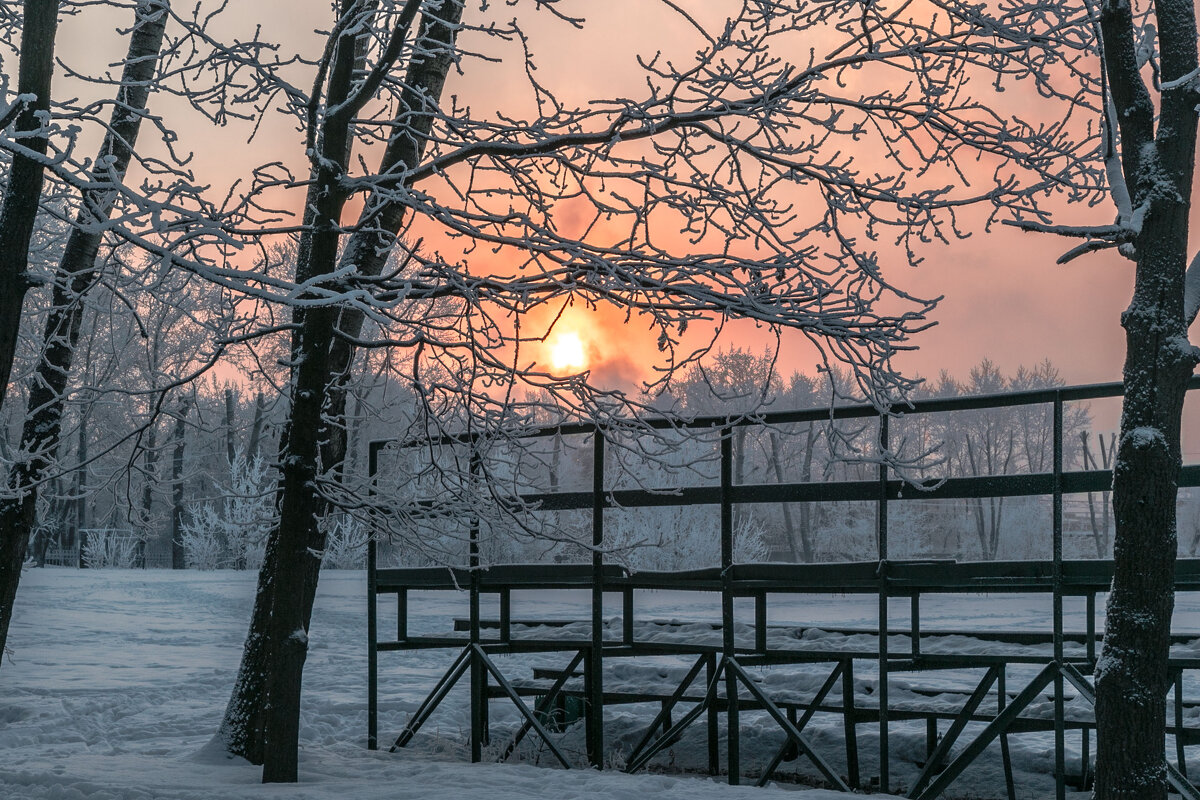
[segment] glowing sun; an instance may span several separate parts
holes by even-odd
[[[570,371],[582,371],[586,366],[586,355],[584,345],[578,334],[574,332],[564,332],[556,335],[549,343],[550,360],[554,370],[559,372]]]

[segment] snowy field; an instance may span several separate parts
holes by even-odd
[[[133,799],[361,798],[371,800],[436,797],[539,798],[714,798],[799,796],[816,800],[845,796],[783,784],[771,789],[732,788],[706,778],[551,769],[532,765],[548,761],[532,742],[515,765],[463,764],[467,708],[462,691],[452,695],[408,749],[397,754],[366,751],[365,577],[362,572],[325,572],[317,602],[305,675],[300,786],[262,787],[256,767],[215,754],[206,746],[218,724],[236,670],[254,588],[253,573],[46,569],[27,570],[22,580],[7,659],[0,674],[0,798]],[[393,738],[452,657],[448,651],[381,654],[381,740]],[[1019,629],[1046,624],[1045,598],[993,597],[958,598],[922,606],[923,626]],[[771,620],[874,625],[874,598],[849,596],[793,602],[773,610]],[[1025,734],[1012,739],[1022,796],[1045,797],[1051,787],[1049,738]],[[710,620],[717,601],[671,593],[639,593],[639,606],[647,617]],[[412,599],[412,633],[445,632],[452,617],[466,614],[465,598],[445,593]],[[924,751],[923,727],[897,724],[892,733],[893,771],[899,781],[911,778]],[[514,596],[513,616],[573,617],[587,609],[584,596],[563,592],[549,599]],[[764,717],[748,713],[743,719],[743,758],[747,769],[772,755],[780,737]],[[609,744],[618,748],[637,739],[653,708],[612,708],[605,721]],[[965,775],[953,796],[987,798],[1003,793],[997,759],[985,759]],[[659,770],[698,770],[705,761],[702,729],[698,727],[656,761]],[[839,768],[840,719],[816,717],[808,730],[813,742]],[[500,658],[501,668],[515,677],[528,676],[530,663],[562,666],[562,654]],[[684,662],[662,659],[654,663],[615,665],[613,679],[632,679],[652,667],[670,674]],[[492,706],[493,743],[518,724],[515,711],[497,701]],[[859,726],[864,778],[874,773],[872,726]],[[1200,628],[1200,609],[1194,597],[1183,597],[1177,618]],[[905,680],[928,683],[935,673],[894,677],[893,694],[902,693]],[[581,761],[580,734],[573,728],[564,742]],[[1067,629],[1083,627],[1079,610],[1069,606]],[[904,625],[907,603],[896,604],[891,624]]]

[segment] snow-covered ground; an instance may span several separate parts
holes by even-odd
[[[365,750],[366,711],[365,580],[361,572],[323,573],[305,674],[300,786],[262,787],[257,768],[213,753],[206,746],[219,721],[235,673],[254,588],[253,573],[79,570],[47,568],[24,573],[7,658],[0,672],[0,798],[137,799],[359,798],[373,800],[437,797],[524,798],[715,798],[796,796],[799,786],[732,788],[704,778],[545,768],[546,758],[531,741],[515,765],[463,764],[467,706],[462,691],[453,694],[408,749],[395,754]],[[394,736],[450,661],[447,651],[381,653],[381,739]],[[1041,628],[1048,612],[1042,598],[969,597],[923,605],[923,624],[933,627]],[[873,625],[874,598],[849,596],[789,601],[772,610],[771,621]],[[1044,735],[1012,737],[1023,796],[1046,796],[1053,758]],[[639,592],[639,606],[648,618],[711,619],[716,600],[670,593]],[[465,598],[444,593],[412,598],[412,633],[443,631],[466,610]],[[585,596],[564,592],[550,598],[515,595],[513,617],[574,617],[586,610]],[[924,726],[895,725],[892,734],[893,771],[898,780],[910,779],[924,753]],[[743,757],[747,770],[773,753],[780,735],[763,715],[747,714],[743,720]],[[653,707],[612,708],[605,722],[610,745],[629,746],[649,721]],[[699,769],[705,762],[702,725],[658,758],[659,769]],[[955,796],[994,797],[1003,793],[997,759],[985,760],[965,775]],[[817,715],[808,731],[816,747],[840,768],[841,720]],[[502,668],[515,677],[528,676],[530,664],[563,666],[563,654],[500,658]],[[495,748],[519,721],[513,708],[497,701],[491,709]],[[872,725],[859,727],[864,777],[874,774]],[[939,680],[940,672],[894,677],[893,687]],[[645,674],[647,664],[617,664],[613,680]],[[1180,617],[1200,623],[1196,598],[1181,598]],[[582,760],[578,730],[564,740],[574,757]],[[685,662],[663,658],[654,668],[671,673]],[[892,624],[904,625],[907,603],[896,604]],[[815,790],[801,796],[808,800],[845,796]],[[763,675],[770,684],[781,682],[779,672]],[[1067,629],[1083,625],[1069,616]]]

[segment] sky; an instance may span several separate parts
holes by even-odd
[[[933,377],[943,369],[960,378],[986,357],[1007,373],[1049,358],[1069,384],[1119,380],[1124,347],[1119,319],[1131,296],[1133,265],[1109,253],[1090,256],[1061,267],[1054,259],[1075,243],[998,226],[991,232],[976,231],[966,240],[927,246],[923,264],[915,269],[899,260],[884,260],[885,276],[918,297],[945,296],[933,314],[936,325],[912,341],[920,349],[900,355],[898,363],[905,372]],[[498,21],[519,13],[540,68],[539,78],[553,84],[568,99],[612,96],[638,84],[637,54],[686,53],[689,37],[678,21],[661,13],[662,5],[646,0],[620,0],[608,4],[564,3],[563,8],[589,17],[585,34],[545,13],[530,14],[526,5],[491,4],[489,11]],[[250,126],[235,121],[219,129],[180,108],[177,98],[158,97],[151,108],[175,120],[183,147],[194,151],[197,168],[218,188],[245,176],[257,164],[278,159],[303,172],[300,136],[289,118],[270,113],[250,142]],[[633,387],[654,358],[654,334],[636,322],[626,325],[617,313],[591,317],[576,310],[567,315],[565,325],[578,335],[598,381]],[[281,53],[295,51],[313,59],[322,41],[312,29],[327,24],[329,4],[324,0],[261,0],[237,7],[214,27],[221,35],[248,35],[255,25],[281,42]],[[529,97],[518,76],[493,62],[465,62],[463,73],[452,76],[446,92],[477,108],[521,109]],[[124,44],[92,9],[64,22],[60,51],[68,62],[96,70],[117,59]],[[813,371],[817,357],[797,334],[784,335],[780,357],[781,370]],[[770,333],[742,324],[728,343],[759,349],[774,341]],[[1095,224],[1111,223],[1112,211],[1100,206],[1089,212]],[[493,51],[511,65],[519,51],[514,44]],[[311,82],[310,69],[302,66],[295,73],[299,86]],[[294,193],[284,204],[296,209],[299,200]],[[467,12],[478,17],[480,4],[472,3]],[[700,5],[698,14],[716,7]]]

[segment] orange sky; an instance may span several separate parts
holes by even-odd
[[[919,351],[903,355],[899,362],[906,370],[933,377],[943,368],[964,379],[970,367],[987,356],[1007,372],[1049,357],[1070,384],[1119,379],[1124,346],[1119,316],[1129,301],[1132,283],[1131,265],[1112,255],[1091,256],[1061,267],[1053,261],[1073,243],[1001,227],[991,233],[978,232],[966,241],[928,246],[925,263],[916,270],[896,261],[886,268],[886,277],[917,296],[946,295],[934,316],[939,325],[919,335]],[[603,4],[579,2],[567,7],[590,15],[588,34],[577,33],[543,13],[526,17],[526,30],[540,66],[539,78],[551,83],[570,99],[636,92],[638,68],[633,55],[668,46],[686,53],[688,33],[674,26],[646,0],[616,0]],[[218,187],[246,174],[255,164],[280,159],[298,173],[304,170],[300,139],[289,119],[273,113],[253,143],[246,144],[249,128],[239,123],[215,131],[197,115],[179,113],[177,99],[152,99],[152,110],[176,116],[183,146],[195,151],[197,172]],[[655,357],[654,334],[636,320],[623,326],[620,315],[610,313],[573,323],[602,380],[630,384],[645,374]],[[320,39],[311,29],[328,24],[328,0],[257,0],[243,4],[221,29],[249,31],[252,23],[263,23],[272,36],[311,58],[319,53]],[[497,107],[524,109],[527,94],[512,73],[494,65],[468,62],[465,74],[452,76],[446,92],[485,111]],[[65,23],[60,52],[70,63],[100,68],[116,59],[124,44],[86,11]],[[785,335],[781,367],[811,371],[817,359],[797,335]],[[732,341],[758,349],[773,338],[744,324]],[[1111,222],[1110,210],[1101,207],[1092,211],[1096,224]],[[504,3],[490,5],[499,20],[516,13]],[[312,84],[308,69],[297,70],[299,86]],[[478,4],[472,3],[467,13],[478,14]],[[289,202],[298,207],[298,191]],[[506,57],[517,55],[513,44]]]

